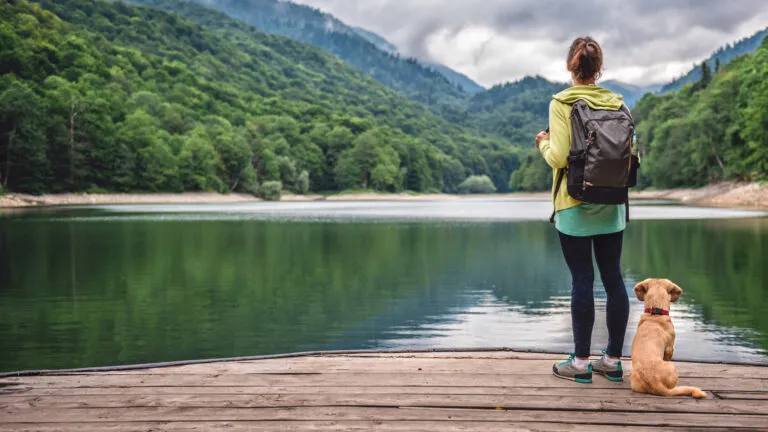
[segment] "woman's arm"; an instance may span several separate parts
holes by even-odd
[[[549,110],[550,128],[549,139],[542,140],[539,145],[540,151],[545,160],[551,167],[556,169],[566,167],[567,163],[567,158],[570,152],[570,128],[568,110],[569,107],[561,102],[552,99]]]

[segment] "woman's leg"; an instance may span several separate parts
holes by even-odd
[[[594,272],[592,260],[592,237],[575,237],[559,233],[563,253],[572,276],[572,295],[571,304],[572,326],[573,331],[576,357],[581,358],[589,358],[590,352],[591,336],[595,318],[594,297],[593,292]]]
[[[607,294],[606,319],[609,335],[609,339],[606,354],[612,357],[621,357],[629,313],[629,301],[621,272],[621,258],[623,239],[623,231],[613,234],[595,236],[594,241],[595,255],[601,278]]]

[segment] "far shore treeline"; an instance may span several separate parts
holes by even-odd
[[[352,189],[459,193],[545,190],[551,183],[551,173],[531,146],[534,134],[545,127],[550,96],[566,86],[537,77],[498,86],[484,92],[452,96],[449,109],[437,101],[397,92],[318,48],[264,32],[203,6],[175,1],[163,4],[174,12],[96,0],[9,0],[0,7],[0,190],[39,194],[73,191],[102,192],[159,191],[238,191],[274,198],[283,189],[298,193]],[[642,186],[696,186],[719,180],[764,180],[768,172],[768,43],[714,71],[705,66],[701,80],[673,94],[645,96],[634,109],[644,160]]]

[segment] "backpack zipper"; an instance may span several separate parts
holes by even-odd
[[[633,134],[630,135],[629,142],[630,156],[628,162],[628,175],[631,171],[632,161],[632,146],[634,139],[633,140],[634,135],[634,131],[633,130]]]
[[[596,132],[591,130],[590,129],[587,133],[586,145],[585,152],[585,159],[586,157],[586,153],[588,153],[588,150],[591,144],[593,144],[596,139]],[[585,191],[590,187],[594,185],[585,178],[583,181],[583,190]]]
[[[595,122],[609,121],[626,119],[626,117],[624,116],[616,116],[614,117],[602,118],[594,119],[590,119],[584,122],[585,127],[588,123]]]

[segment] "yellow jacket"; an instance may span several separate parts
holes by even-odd
[[[554,96],[549,108],[549,124],[550,134],[548,139],[541,140],[539,146],[540,151],[545,160],[553,169],[553,185],[552,189],[553,195],[556,185],[558,170],[567,166],[567,158],[570,152],[571,142],[571,125],[570,116],[573,104],[582,98],[592,109],[600,109],[619,110],[623,103],[623,97],[604,88],[593,85],[589,86],[574,86],[563,91]],[[580,205],[581,201],[576,200],[567,193],[567,180],[564,176],[559,192],[554,198],[555,211],[560,211]]]

